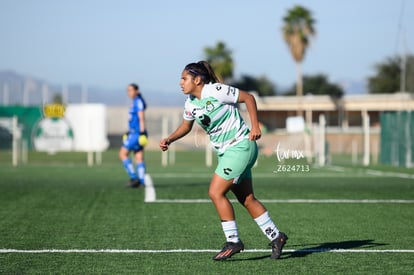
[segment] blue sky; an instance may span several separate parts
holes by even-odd
[[[414,2],[406,0],[402,11],[403,0],[316,0],[310,1],[266,0],[260,1],[224,0],[196,1],[168,0],[139,1],[129,0],[115,1],[99,0],[74,1],[42,0],[0,0],[0,70],[10,70],[48,80],[53,83],[80,83],[114,89],[124,88],[127,83],[138,82],[143,90],[167,92],[179,92],[178,83],[182,69],[187,63],[203,59],[203,47],[214,45],[220,39],[233,51],[236,77],[242,74],[265,75],[281,87],[290,86],[295,80],[295,66],[281,34],[282,19],[288,9],[297,4],[303,5],[311,10],[317,21],[316,25],[317,35],[307,53],[303,65],[304,74],[326,73],[332,81],[361,81],[373,73],[373,65],[401,51],[401,36],[405,35],[407,48],[411,54],[414,49]],[[404,26],[401,33],[399,25]]]

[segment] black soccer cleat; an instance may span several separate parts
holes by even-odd
[[[138,188],[145,187],[145,184],[141,183],[138,179],[131,179],[128,185],[127,186],[127,187],[134,188]]]
[[[227,242],[221,251],[213,257],[213,260],[219,261],[228,259],[229,258],[233,255],[237,253],[239,253],[244,250],[244,244],[241,242],[243,241],[240,241],[236,243],[231,242]]]
[[[270,245],[272,249],[272,252],[271,259],[279,259],[282,253],[282,250],[288,239],[288,237],[285,233],[281,232],[280,231],[278,237],[271,242]]]

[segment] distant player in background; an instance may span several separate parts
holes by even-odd
[[[233,207],[226,195],[230,190],[235,194],[239,202],[244,206],[271,243],[272,253],[271,258],[278,260],[288,237],[277,228],[266,209],[255,197],[253,190],[251,169],[257,159],[258,151],[256,142],[261,136],[257,115],[256,101],[252,95],[233,87],[220,83],[210,65],[204,61],[199,62],[188,64],[183,70],[180,83],[183,93],[188,96],[184,109],[183,120],[180,126],[171,134],[160,142],[160,147],[164,152],[171,143],[181,138],[190,132],[195,120],[205,130],[210,137],[210,142],[217,152],[218,158],[218,164],[210,183],[209,195],[220,217],[224,234],[226,238],[226,243],[222,250],[212,258],[216,260],[224,260],[245,249],[244,245],[239,238]],[[240,114],[236,104],[245,102],[251,123],[251,130],[247,127]]]
[[[132,188],[143,187],[145,186],[145,175],[144,148],[147,143],[147,135],[144,112],[146,108],[146,104],[140,92],[137,84],[132,83],[127,87],[128,97],[132,99],[132,104],[129,110],[129,130],[123,137],[123,144],[119,152],[119,157],[124,167],[130,178],[130,182],[127,186]],[[130,152],[134,152],[136,167],[136,171],[133,163],[129,157]]]

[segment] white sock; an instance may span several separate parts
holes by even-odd
[[[279,230],[278,229],[270,217],[267,211],[260,216],[254,219],[257,224],[265,235],[267,236],[270,241],[274,240],[278,235],[279,234]]]
[[[234,220],[232,221],[226,221],[222,222],[222,228],[225,235],[226,239],[227,242],[231,242],[235,243],[239,242],[239,239],[237,226],[235,221]]]

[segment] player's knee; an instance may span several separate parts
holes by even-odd
[[[137,163],[141,163],[144,162],[144,158],[142,152],[138,152],[135,156],[135,159]]]
[[[123,148],[121,148],[118,155],[121,161],[122,160],[123,160],[128,157],[128,152]]]
[[[210,189],[208,193],[210,199],[213,201],[217,198],[216,192],[214,192],[214,191]]]
[[[243,206],[247,208],[251,207],[255,204],[257,203],[257,199],[255,198],[253,194],[250,194],[244,197],[239,199],[239,201]]]
[[[208,196],[209,194],[209,196],[212,201],[216,201],[224,197],[225,197],[223,193],[218,191],[219,190],[217,190],[210,188],[209,191]]]

